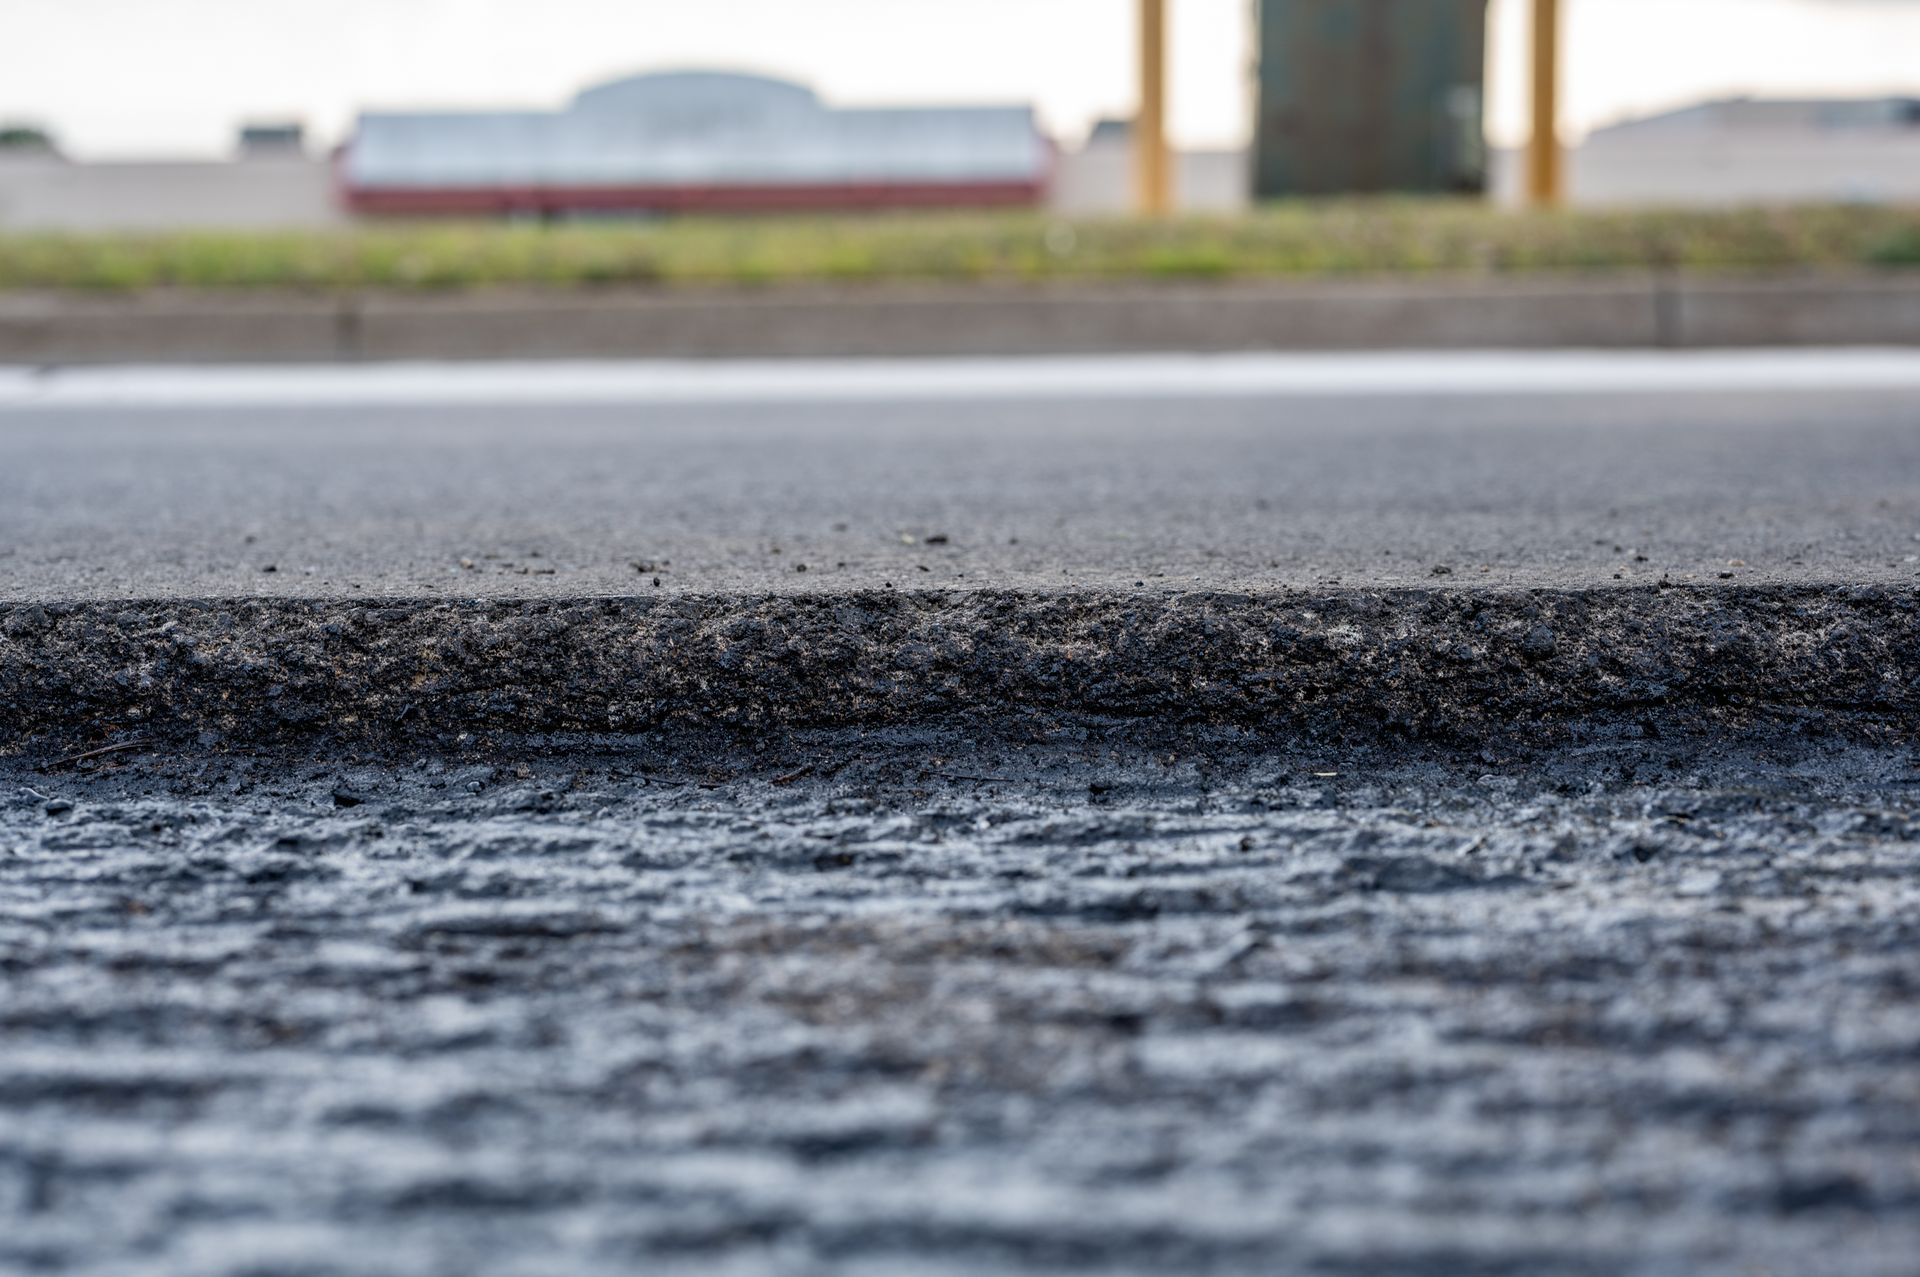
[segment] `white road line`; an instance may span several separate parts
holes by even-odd
[[[0,410],[113,407],[121,409],[242,406],[733,403],[1055,399],[1465,395],[1920,390],[1920,349],[1798,349],[1695,352],[1510,352],[1184,355],[882,360],[415,363],[321,366],[137,366],[38,370],[0,365]]]

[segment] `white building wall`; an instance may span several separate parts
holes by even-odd
[[[1660,204],[1695,205],[1806,202],[1920,203],[1920,128],[1882,131],[1756,131],[1714,136],[1659,135],[1654,131],[1595,134],[1574,156],[1569,172],[1570,198],[1582,205]]]
[[[1874,134],[1819,133],[1703,138],[1645,135],[1596,136],[1568,155],[1569,200],[1575,207],[1688,206],[1858,202],[1920,204],[1920,129]],[[1132,208],[1131,159],[1123,145],[1095,145],[1061,154],[1049,207],[1065,215],[1118,215]],[[1184,212],[1233,212],[1250,204],[1246,153],[1224,150],[1180,153],[1177,159],[1177,206]],[[1516,207],[1521,201],[1525,156],[1516,149],[1495,149],[1490,155],[1490,191],[1496,203]]]
[[[1569,153],[1567,164],[1568,199],[1576,206],[1714,206],[1809,203],[1920,203],[1920,126],[1829,127],[1807,103],[1740,102],[1708,105],[1597,131]],[[1523,196],[1524,152],[1508,148],[1493,155],[1492,188],[1498,202],[1517,205]],[[1711,113],[1718,108],[1745,117],[1717,125]],[[1873,105],[1842,102],[1829,105],[1836,109]]]
[[[1098,139],[1077,150],[1063,150],[1058,156],[1048,204],[1051,211],[1070,216],[1122,215],[1134,209],[1133,164],[1130,147],[1124,138]],[[1179,151],[1174,158],[1175,206],[1184,213],[1227,213],[1245,209],[1250,203],[1249,156],[1244,150]]]
[[[334,227],[347,221],[335,201],[331,164],[323,159],[298,157],[216,162],[71,163],[45,156],[0,156],[0,231],[152,231],[190,229],[290,229]]]

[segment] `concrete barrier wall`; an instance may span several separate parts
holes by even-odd
[[[1920,270],[1905,273],[1852,278],[1841,283],[1816,279],[1702,279],[1685,281],[1675,292],[1675,322],[1682,343],[1695,346],[1920,345]]]
[[[255,362],[516,358],[670,358],[997,355],[1154,351],[1920,345],[1920,273],[1765,278],[1612,276],[1594,278],[1452,279],[1133,284],[798,287],[769,290],[355,295],[339,298],[252,294],[0,295],[0,363]]]

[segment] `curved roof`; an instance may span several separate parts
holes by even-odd
[[[721,122],[744,124],[785,115],[810,113],[823,109],[817,95],[804,85],[774,78],[740,73],[708,71],[680,71],[637,75],[593,86],[576,95],[569,109],[572,114],[600,117],[618,116],[628,121],[653,123],[664,129]]]

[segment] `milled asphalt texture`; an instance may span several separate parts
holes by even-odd
[[[1920,1250],[1919,709],[1920,405],[1910,395],[1812,394],[619,407],[11,410],[0,426],[0,1270],[115,1273],[1909,1273]]]

